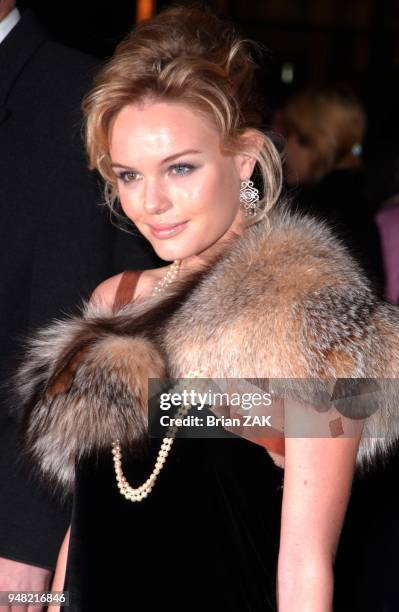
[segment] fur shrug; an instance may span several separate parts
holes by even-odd
[[[322,402],[324,381],[339,379],[378,379],[379,390],[363,432],[357,456],[357,467],[371,462],[377,454],[388,453],[399,434],[394,378],[399,376],[399,309],[376,298],[358,266],[323,222],[279,208],[269,218],[252,226],[213,259],[212,265],[175,284],[163,296],[130,303],[116,312],[107,304],[83,302],[80,315],[54,321],[30,337],[23,361],[16,374],[15,387],[22,413],[22,433],[24,446],[44,475],[68,491],[73,486],[76,461],[85,454],[107,448],[118,438],[123,445],[131,445],[140,438],[146,426],[147,377],[182,377],[192,370],[204,370],[214,378],[271,378],[278,393],[296,393],[299,398],[313,403]],[[297,389],[290,379],[298,379]]]

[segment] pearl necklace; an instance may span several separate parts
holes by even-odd
[[[153,289],[152,296],[156,295],[162,292],[166,286],[172,283],[178,275],[180,271],[181,264],[181,260],[175,260],[169,267],[167,272],[164,277],[160,279]]]
[[[123,473],[122,466],[122,455],[119,439],[112,443],[112,452],[117,485],[121,494],[128,500],[134,502],[141,501],[147,497],[152,490],[159,475],[165,463],[173,443],[177,428],[176,426],[170,426],[167,431],[166,435],[163,439],[153,470],[150,475],[144,483],[138,487],[132,487],[127,481]],[[159,294],[178,276],[181,264],[181,260],[174,260],[165,276],[157,283],[152,292],[152,296]],[[182,404],[176,413],[176,418],[181,418],[186,414],[191,404]],[[188,374],[187,378],[204,377],[206,373],[193,371]],[[174,392],[178,391],[179,387],[178,385],[174,388]]]

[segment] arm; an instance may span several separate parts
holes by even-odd
[[[341,417],[346,437],[331,438],[328,429],[324,432],[325,437],[288,437],[297,425],[299,411],[307,410],[291,400],[285,402],[286,432],[285,474],[281,522],[280,550],[278,564],[277,598],[280,612],[332,612],[333,590],[333,565],[352,484],[355,460],[363,424]],[[324,418],[324,427],[338,414],[316,414],[313,410],[312,425],[319,419],[317,427],[322,427],[321,422]]]
[[[63,591],[65,582],[66,569],[69,546],[70,534],[70,526],[67,531],[64,539],[60,549],[56,567],[51,587],[51,591]],[[59,612],[61,606],[56,605],[48,607],[48,612]]]

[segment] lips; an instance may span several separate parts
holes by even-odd
[[[158,238],[165,239],[176,235],[185,229],[186,225],[189,222],[187,221],[179,223],[173,224],[163,224],[149,225],[150,230],[153,235]]]
[[[155,230],[165,230],[173,228],[185,223],[186,222],[175,222],[177,223],[159,224],[149,224],[150,228],[154,229]]]

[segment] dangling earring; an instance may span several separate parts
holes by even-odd
[[[244,211],[246,217],[251,217],[256,215],[259,211],[258,203],[260,198],[259,197],[259,190],[253,187],[253,181],[248,179],[241,181],[240,196],[240,202]]]

